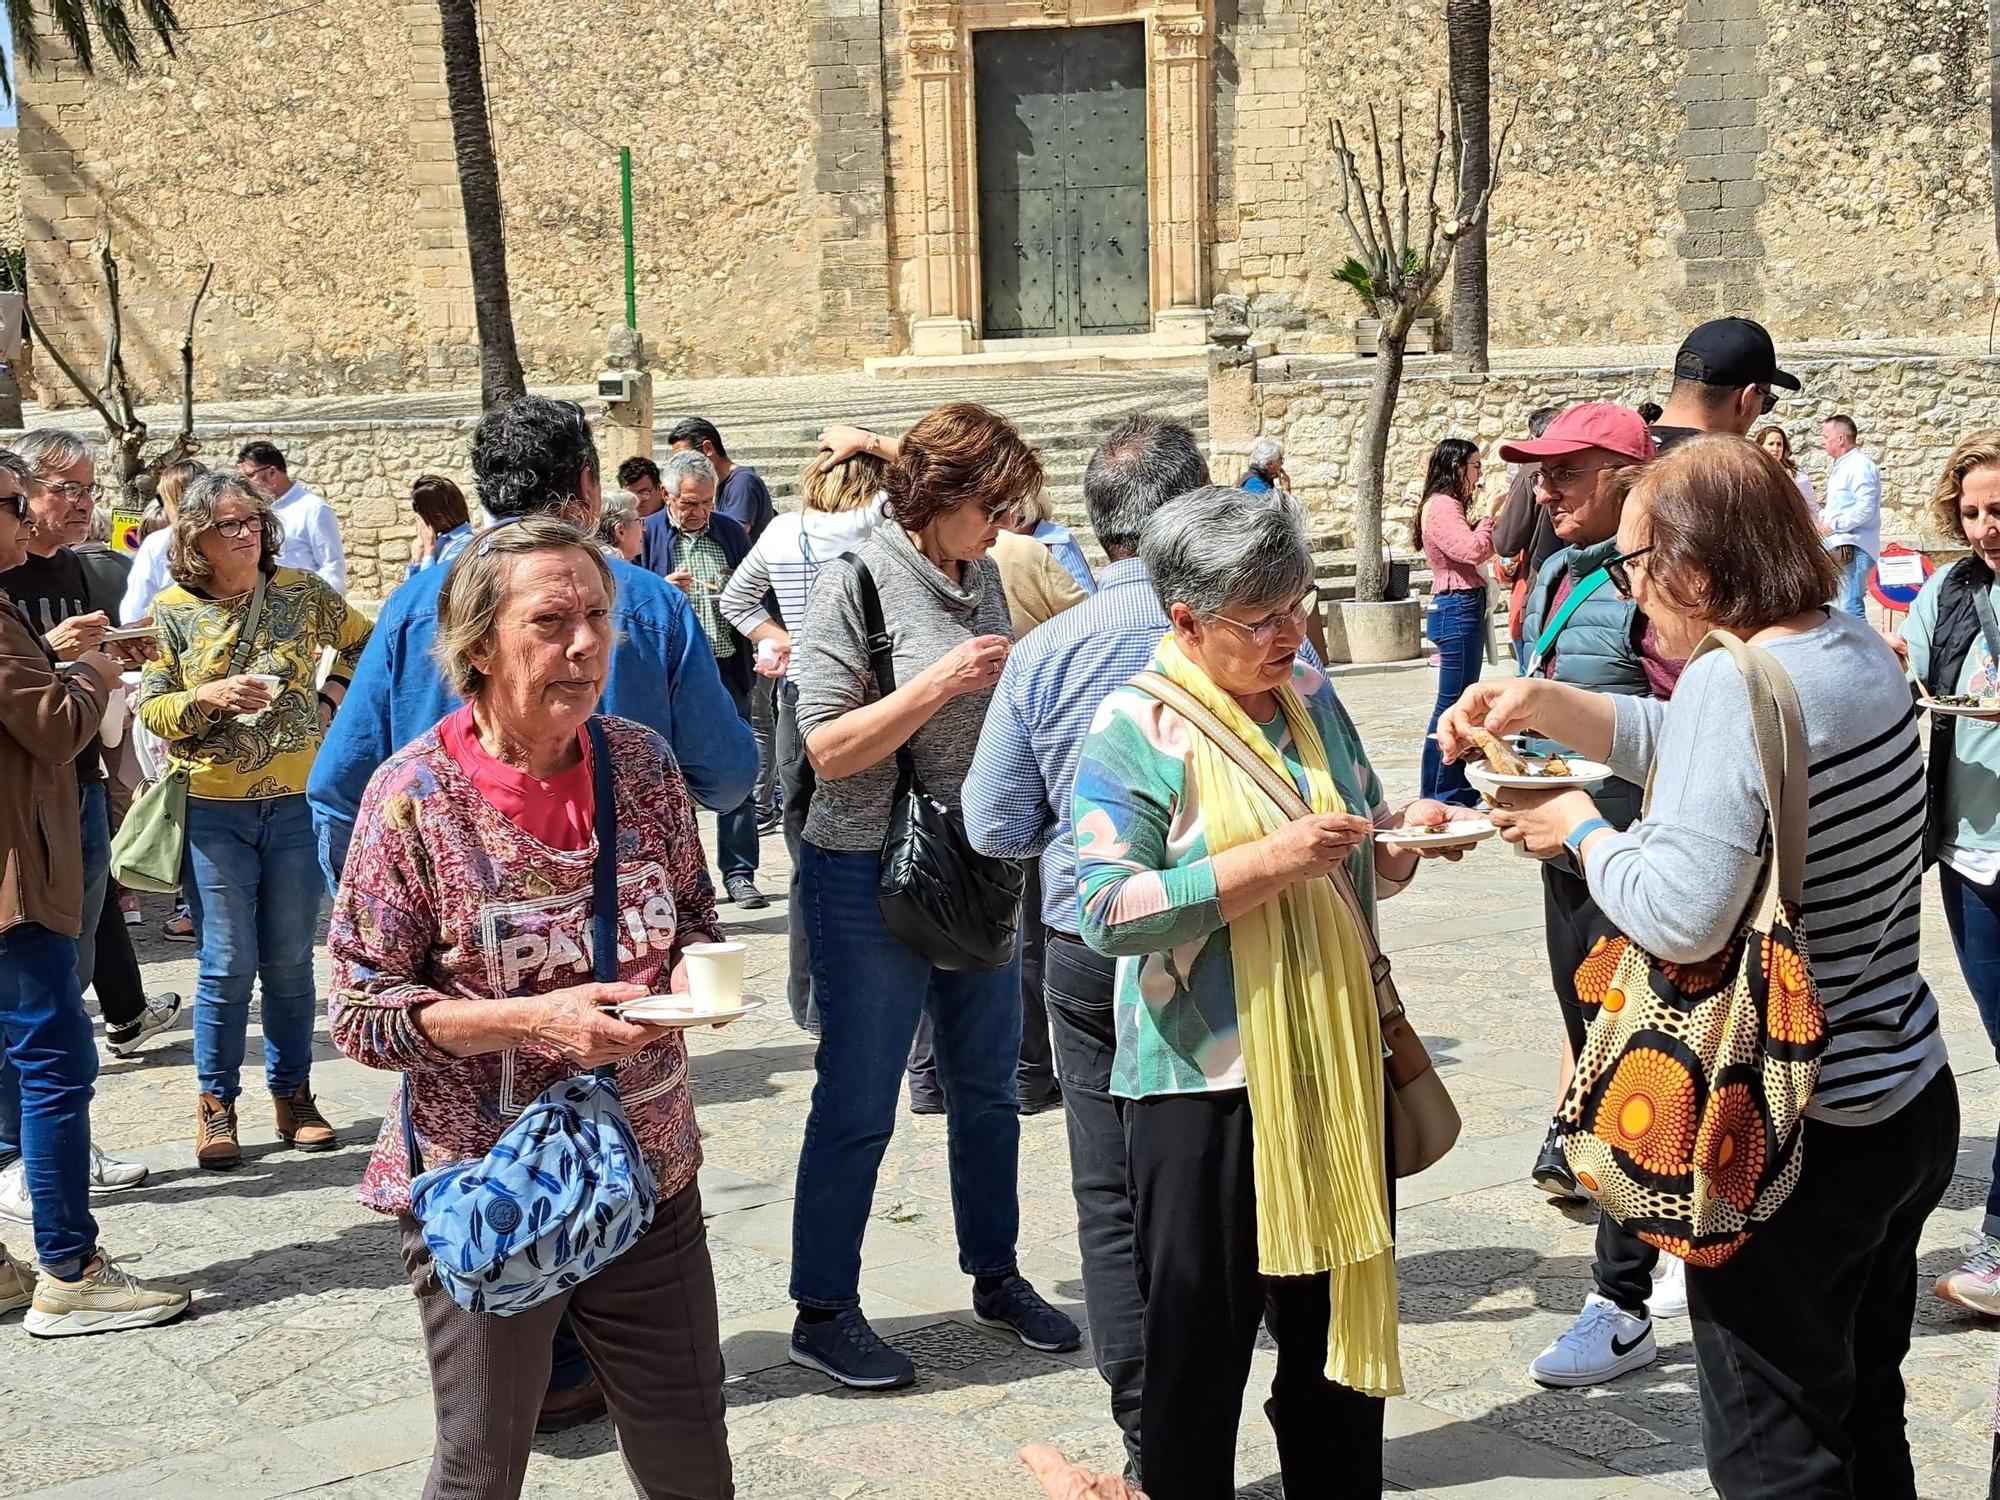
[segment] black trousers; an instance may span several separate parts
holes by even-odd
[[[1589,1019],[1578,998],[1575,973],[1596,941],[1617,935],[1617,929],[1595,904],[1584,878],[1548,862],[1543,867],[1546,942],[1553,983],[1572,1050],[1581,1057]],[[1599,1215],[1593,1271],[1597,1293],[1628,1311],[1637,1312],[1651,1297],[1652,1274],[1661,1252],[1631,1234],[1606,1215]]]
[[[816,1034],[818,1021],[810,984],[810,960],[799,901],[799,867],[802,836],[815,782],[796,720],[796,687],[787,679],[777,690],[776,754],[782,801],[782,829],[792,868],[788,897],[788,1000],[795,1024]]]
[[[1804,1125],[1804,1172],[1791,1197],[1723,1267],[1688,1274],[1708,1472],[1724,1500],[1913,1500],[1917,1493],[1905,1428],[1902,1362],[1908,1350],[1917,1291],[1917,1250],[1922,1226],[1949,1186],[1958,1147],[1959,1111],[1955,1082],[1946,1069],[1894,1117],[1858,1128],[1809,1119]]]
[[[1115,1044],[1113,997],[1115,962],[1052,928],[1045,933],[1045,1001],[1054,1041],[1054,1061],[1064,1098],[1085,1302],[1094,1363],[1110,1388],[1112,1415],[1124,1436],[1128,1478],[1143,1485],[1140,1430],[1145,1368],[1144,1304],[1134,1258],[1133,1215],[1123,1117],[1125,1104],[1110,1093]]]
[[[106,894],[96,929],[96,958],[93,986],[106,1026],[129,1025],[143,1014],[145,995],[142,976],[124,917],[113,895]]]
[[[1142,1453],[1146,1492],[1151,1500],[1220,1500],[1235,1493],[1234,1462],[1242,1396],[1261,1319],[1278,1345],[1277,1371],[1265,1410],[1275,1433],[1285,1494],[1322,1500],[1380,1497],[1385,1402],[1327,1380],[1324,1374],[1330,1307],[1328,1276],[1266,1278],[1259,1273],[1253,1173],[1253,1130],[1246,1090],[1130,1100],[1125,1115],[1139,1281],[1146,1305]]]

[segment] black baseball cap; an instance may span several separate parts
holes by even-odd
[[[1674,364],[1674,377],[1729,389],[1756,386],[1775,386],[1798,392],[1802,388],[1797,378],[1778,368],[1773,340],[1763,325],[1745,318],[1729,317],[1706,322],[1690,332],[1677,353]]]

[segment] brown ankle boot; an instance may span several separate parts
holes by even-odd
[[[277,1134],[285,1141],[300,1151],[323,1151],[333,1149],[337,1143],[334,1131],[319,1109],[308,1084],[301,1084],[289,1098],[274,1096]]]
[[[233,1106],[227,1105],[204,1092],[199,1098],[196,1148],[197,1162],[202,1168],[220,1170],[235,1168],[242,1160],[237,1134],[236,1114]]]

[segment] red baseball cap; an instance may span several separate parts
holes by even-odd
[[[1600,448],[1642,462],[1655,458],[1659,449],[1644,419],[1635,410],[1615,403],[1603,402],[1573,406],[1556,417],[1540,438],[1501,445],[1498,451],[1503,460],[1512,463],[1530,463],[1568,455],[1592,448]]]

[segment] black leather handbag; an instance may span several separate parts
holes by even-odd
[[[970,846],[960,813],[925,792],[907,742],[896,751],[898,777],[881,855],[877,903],[886,926],[902,943],[937,968],[952,971],[994,970],[1005,966],[1017,949],[1025,873],[1020,863],[983,856]],[[896,689],[891,646],[875,581],[864,562],[849,554],[857,575],[871,665],[882,697]]]

